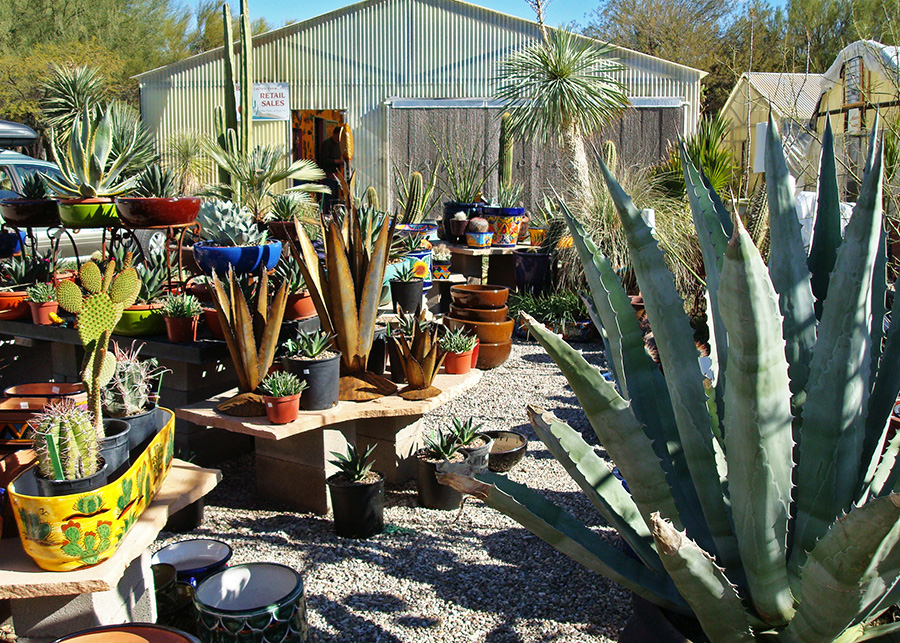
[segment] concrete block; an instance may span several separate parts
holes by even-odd
[[[348,443],[356,441],[356,421],[338,423],[332,427],[305,432],[277,441],[256,437],[255,442],[256,454],[323,470],[329,475],[337,471],[328,461],[333,458],[332,452],[346,452]]]
[[[126,568],[116,588],[108,591],[68,596],[56,596],[11,600],[12,621],[20,643],[49,643],[64,635],[93,627],[131,622],[156,622],[157,610],[150,564],[150,550],[145,551]]]
[[[296,511],[326,514],[330,507],[330,501],[325,482],[325,470],[263,455],[256,454],[256,470],[257,492],[263,497],[283,503]]]
[[[421,415],[389,418],[377,418],[357,421],[357,445],[360,450],[368,449],[372,445],[377,445],[374,453],[376,469],[384,474],[387,483],[398,483],[415,477],[415,467],[414,454],[422,445],[423,422]]]

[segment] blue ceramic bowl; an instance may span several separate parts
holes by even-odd
[[[22,232],[0,232],[0,257],[10,257],[17,253],[21,252],[25,239],[25,234]]]
[[[194,244],[193,249],[194,258],[204,273],[211,274],[215,271],[218,275],[226,275],[230,266],[237,274],[248,274],[257,270],[261,264],[265,265],[267,271],[274,269],[280,259],[282,247],[281,241],[271,240],[260,246],[233,247],[217,246],[204,242],[198,242]]]
[[[224,569],[232,555],[232,550],[229,545],[221,541],[210,539],[192,539],[168,545],[152,556],[152,564],[165,563],[174,566],[176,570],[178,580],[188,583],[195,587],[206,578]]]

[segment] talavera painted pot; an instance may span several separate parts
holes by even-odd
[[[202,581],[225,568],[232,555],[232,549],[227,543],[212,539],[191,539],[167,545],[152,556],[153,564],[164,563],[169,564],[175,567],[179,581],[186,582],[196,587]]]
[[[193,599],[198,613],[198,633],[203,643],[274,643],[308,641],[308,629],[304,588],[301,576],[289,567],[274,563],[251,563],[232,567],[209,577],[198,586]]]

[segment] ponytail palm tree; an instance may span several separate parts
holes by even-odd
[[[523,139],[537,139],[545,144],[556,141],[560,143],[564,170],[571,173],[570,196],[580,202],[590,199],[590,173],[583,137],[596,133],[613,118],[621,114],[628,103],[625,86],[611,75],[623,68],[608,56],[613,48],[561,29],[547,30],[545,38],[511,55],[500,63],[496,98],[505,103],[505,110],[511,114],[509,125],[512,137]]]

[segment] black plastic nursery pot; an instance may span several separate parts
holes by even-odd
[[[393,311],[396,313],[400,310],[407,313],[414,313],[422,306],[422,302],[424,291],[424,280],[420,279],[415,279],[411,281],[390,280],[391,295],[393,304]]]
[[[143,449],[156,434],[161,427],[165,424],[164,419],[158,417],[158,406],[148,411],[130,416],[119,418],[130,426],[129,445],[129,450],[139,449]]]
[[[400,384],[406,383],[407,380],[402,367],[398,348],[393,339],[387,337],[387,349],[389,362],[390,380],[395,383]],[[411,342],[411,338],[407,337],[407,342]]]
[[[39,475],[35,475],[35,479],[41,496],[46,497],[50,497],[61,496],[93,491],[102,487],[107,484],[108,478],[108,467],[104,460],[99,470],[91,476],[70,480],[53,480],[45,478]]]
[[[378,472],[373,472],[379,476],[379,480],[368,483],[350,483],[344,481],[341,473],[330,476],[327,480],[334,516],[335,531],[338,536],[346,538],[364,539],[382,532],[384,528],[383,514],[385,497],[384,490],[384,475]]]
[[[340,353],[336,351],[334,356],[322,360],[294,358],[282,358],[282,365],[284,370],[295,375],[307,383],[307,388],[301,393],[300,402],[301,409],[305,411],[330,409],[337,403],[339,395],[340,367]]]
[[[120,419],[109,418],[103,420],[104,431],[107,436],[100,441],[100,453],[107,465],[107,478],[113,480],[127,469],[130,464],[130,427],[128,423]]]
[[[436,468],[438,463],[424,459],[421,455],[417,455],[417,500],[420,506],[432,509],[447,510],[458,509],[462,501],[462,494],[450,487],[439,483],[436,476]]]

